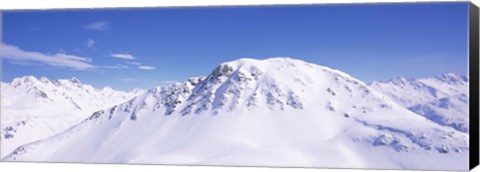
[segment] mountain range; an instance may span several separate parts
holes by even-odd
[[[144,90],[136,89],[131,92],[116,91],[109,87],[105,87],[101,89],[96,89],[89,85],[83,84],[76,78],[55,80],[50,80],[45,77],[38,78],[31,76],[24,76],[26,77],[16,78],[10,83],[2,83],[1,90],[1,140],[1,148],[2,156],[6,152],[11,152],[16,148],[24,144],[46,138],[63,131],[75,124],[86,118],[92,113],[98,110],[110,107],[128,100],[144,92]]]
[[[468,78],[451,73],[431,78],[417,79],[394,78],[388,81],[367,84],[341,71],[291,58],[273,58],[262,60],[244,58],[221,64],[207,76],[190,78],[185,81],[165,87],[158,87],[145,91],[126,92],[97,90],[74,79],[54,81],[29,77],[17,79],[2,87],[2,135],[13,133],[7,126],[28,126],[32,132],[41,124],[33,125],[18,119],[30,119],[33,113],[43,118],[37,122],[50,127],[52,121],[60,120],[70,122],[34,141],[30,140],[13,151],[10,145],[4,150],[4,145],[10,142],[2,142],[2,160],[11,161],[84,162],[99,163],[176,164],[263,166],[360,168],[468,170]],[[35,84],[24,84],[25,79],[33,80]],[[1,137],[4,141],[18,137],[14,133],[12,138]],[[71,116],[75,116],[75,120],[68,121]]]
[[[369,85],[374,89],[388,96],[401,105],[418,114],[421,115],[438,124],[451,127],[461,132],[468,133],[469,129],[469,104],[468,89],[469,91],[468,77],[450,73],[430,78],[412,79],[407,79],[402,77],[398,77],[385,82],[373,82]]]

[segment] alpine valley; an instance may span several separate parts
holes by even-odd
[[[259,60],[243,58],[234,61],[222,63],[207,76],[191,78],[169,86],[129,92],[116,91],[109,88],[97,89],[81,83],[75,78],[65,80],[51,81],[45,78],[24,77],[15,79],[10,83],[2,83],[2,156],[4,161],[78,162],[87,163],[171,164],[298,167],[366,168],[433,170],[468,170],[469,147],[468,104],[468,77],[449,73],[431,78],[415,79],[395,78],[391,80],[367,84],[341,71],[289,58],[274,58]]]

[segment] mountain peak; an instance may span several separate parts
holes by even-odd
[[[468,82],[468,78],[466,76],[458,75],[460,74],[450,73],[446,73],[435,77],[437,79],[441,81],[449,83],[449,84],[461,82]]]
[[[28,84],[40,81],[34,76],[26,76],[22,77],[13,79],[14,80],[10,83],[16,87],[23,84]]]
[[[269,108],[276,109],[283,109],[287,108],[300,109],[307,107],[308,99],[303,100],[299,97],[310,97],[311,90],[322,90],[319,94],[343,96],[354,96],[352,89],[356,88],[363,93],[369,92],[365,84],[347,74],[340,71],[290,58],[280,57],[275,57],[261,60],[245,58],[223,63],[213,70],[205,79],[201,79],[198,86],[192,87],[192,95],[186,97],[193,102],[186,104],[181,113],[183,116],[191,112],[200,113],[211,109],[215,115],[220,110],[233,111],[243,104],[250,109],[254,109],[262,104]]]
[[[44,83],[47,83],[51,81],[46,77],[43,77],[43,76],[39,78],[40,81]]]
[[[81,84],[80,80],[75,77],[73,77],[69,79],[70,82],[78,84]]]
[[[264,59],[242,58],[227,62],[221,63],[212,73],[213,77],[218,78],[216,77],[226,76],[228,77],[234,73],[247,76],[250,75],[256,77],[265,73],[269,73],[272,74],[276,72],[285,72],[288,70],[293,71],[300,71],[304,68],[311,68],[315,65],[311,64],[304,61],[287,57],[273,57],[271,58]],[[320,67],[326,70],[327,68],[322,66],[316,65],[316,66]]]
[[[394,78],[393,78],[386,82],[390,82],[394,84],[400,85],[404,85],[408,83],[410,83],[408,82],[412,79],[408,79],[404,77],[398,76]]]
[[[102,91],[105,92],[109,92],[113,91],[113,88],[110,86],[106,86],[102,88]]]
[[[68,85],[72,85],[70,84],[77,85],[82,84],[80,80],[75,77],[73,77],[69,79],[60,79],[56,80],[56,83],[59,83],[63,85],[67,84]]]
[[[38,79],[34,76],[23,76],[25,77],[21,77],[20,79],[26,82],[33,81],[37,81]]]
[[[295,59],[288,57],[270,57],[272,58],[262,59],[246,58],[242,58],[235,60],[223,63],[220,65],[229,65],[235,67],[240,67],[245,65],[250,66],[260,66],[276,64],[296,64],[300,63],[307,64],[306,62],[301,60]]]
[[[136,87],[130,92],[136,95],[139,95],[144,93],[145,92],[147,91],[143,89],[138,87]]]

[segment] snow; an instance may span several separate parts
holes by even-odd
[[[110,107],[128,100],[141,93],[140,89],[133,93],[128,93],[114,90],[110,88],[105,88],[101,90],[96,89],[89,85],[82,84],[77,78],[63,79],[52,81],[45,77],[38,78],[31,76],[22,77],[14,79],[10,84],[2,83],[1,93],[2,103],[1,109],[2,113],[1,127],[1,147],[2,157],[19,146],[25,144],[52,136],[61,132],[84,119],[97,110]]]
[[[154,88],[128,101],[109,108],[103,108],[81,122],[54,136],[21,146],[4,158],[5,161],[87,162],[101,163],[177,164],[300,167],[412,169],[422,170],[468,170],[468,134],[437,123],[413,112],[387,96],[345,73],[340,71],[290,58],[274,58],[259,60],[245,58],[221,64],[206,77],[197,77],[165,87]]]

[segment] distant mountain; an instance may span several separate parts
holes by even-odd
[[[1,128],[1,146],[2,158],[5,152],[10,152],[20,145],[46,138],[58,133],[79,122],[95,111],[121,103],[135,96],[143,93],[144,91],[137,89],[128,93],[114,90],[109,87],[101,89],[96,89],[89,85],[83,84],[76,78],[55,80],[50,80],[44,77],[38,78],[31,76],[24,76],[26,77],[16,78],[10,83],[2,83],[1,92],[2,113]]]
[[[469,86],[468,77],[451,73],[447,73],[436,77],[419,79],[407,79],[402,77],[398,77],[384,82],[373,82],[369,85],[376,90],[388,96],[401,105],[420,115],[424,116],[430,120],[441,125],[448,126],[462,132],[468,133],[469,129]]]
[[[372,89],[364,83],[340,71],[290,58],[272,58],[264,60],[242,59],[221,64],[206,77],[198,77],[166,87],[156,87],[126,102],[96,112],[82,122],[55,136],[19,147],[3,159],[7,161],[91,162],[104,163],[180,164],[268,166],[313,167],[425,169],[462,170],[468,169],[468,141],[469,135],[431,121],[405,108],[386,96]]]

